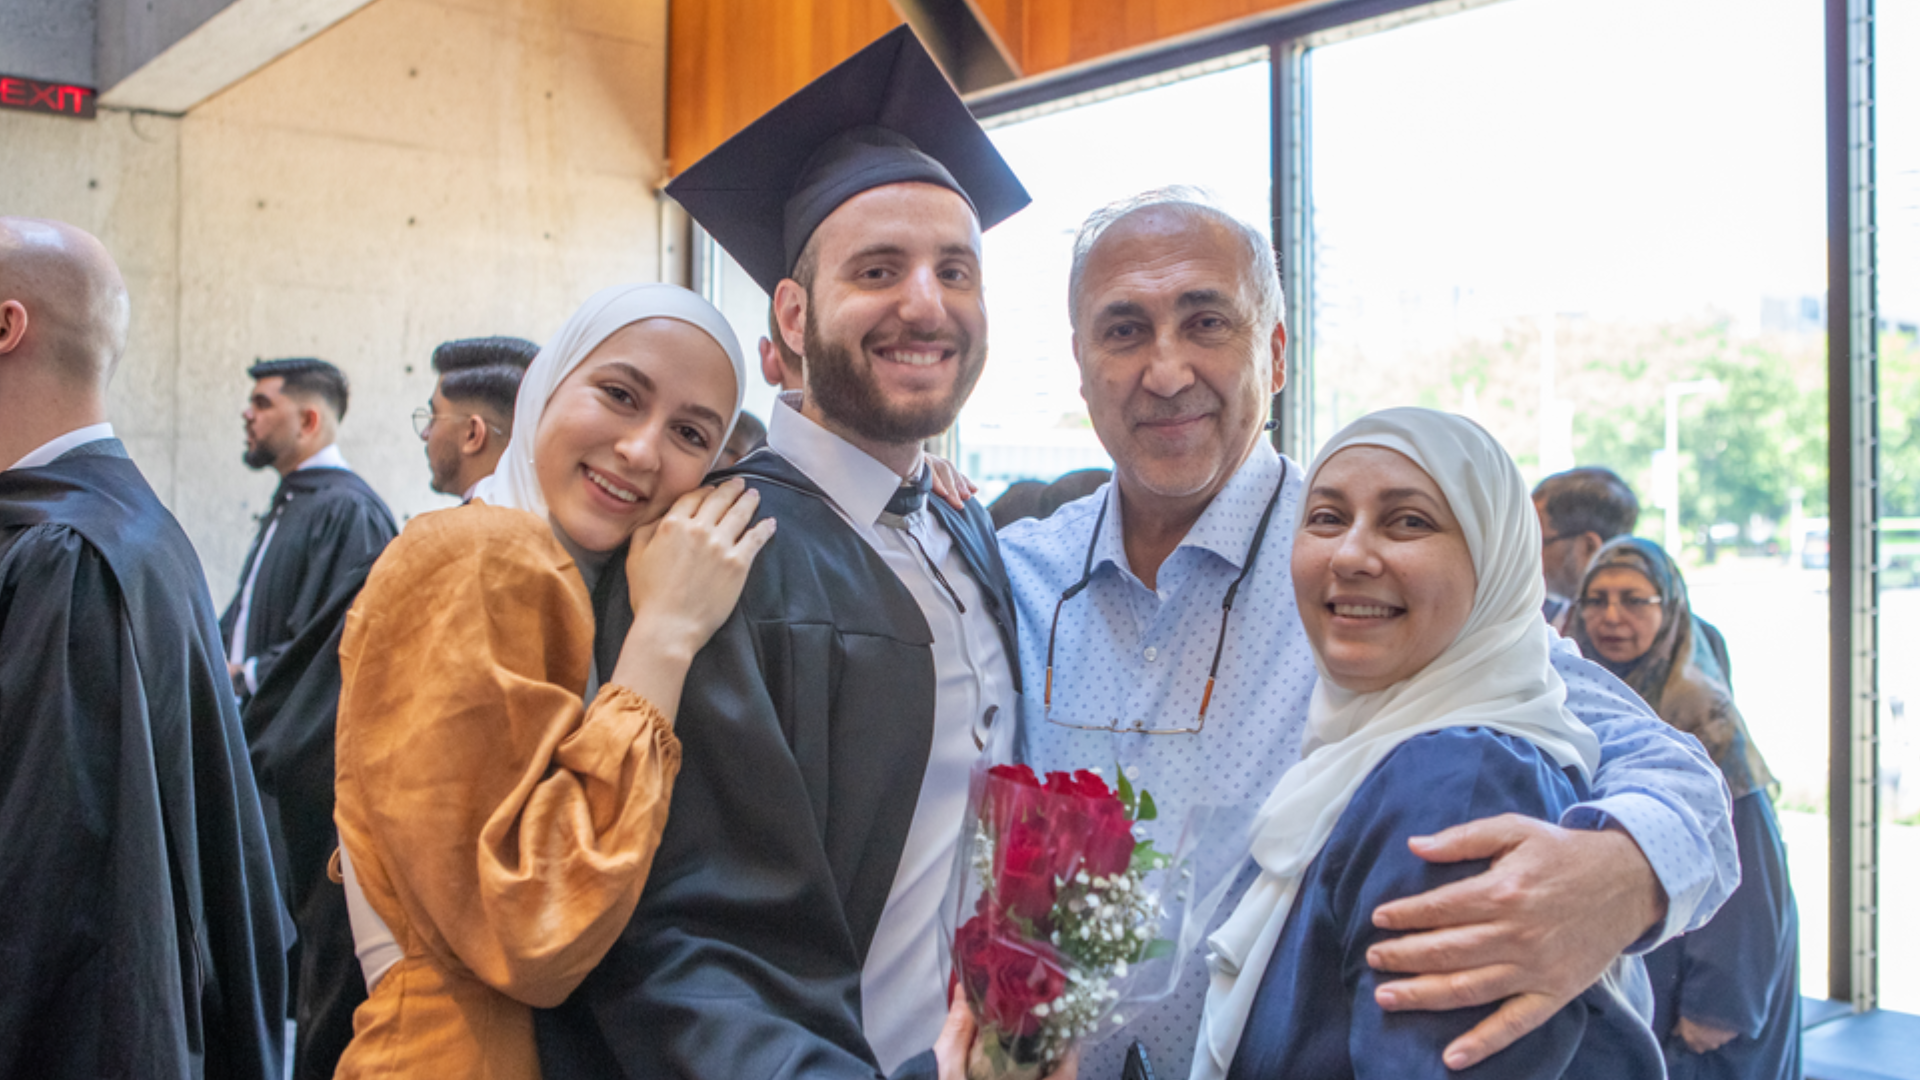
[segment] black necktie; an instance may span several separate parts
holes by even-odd
[[[931,469],[923,466],[917,478],[902,483],[889,500],[882,513],[881,522],[897,528],[903,528],[905,519],[923,508],[931,487]],[[888,520],[889,516],[898,519],[898,523]]]

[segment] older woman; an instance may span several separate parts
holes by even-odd
[[[1537,519],[1518,470],[1493,438],[1468,420],[1422,409],[1394,409],[1364,417],[1333,437],[1309,472],[1291,556],[1299,607],[1319,670],[1303,760],[1281,778],[1253,825],[1252,855],[1261,873],[1212,940],[1214,969],[1192,1076],[1250,1078],[1446,1077],[1443,1050],[1493,1009],[1385,1014],[1373,996],[1384,976],[1366,962],[1368,948],[1387,937],[1369,918],[1376,905],[1476,874],[1485,862],[1432,865],[1410,853],[1408,839],[1488,816],[1514,812],[1552,821],[1583,797],[1600,754],[1594,736],[1564,708],[1565,688],[1549,664],[1552,633],[1538,615],[1543,600]],[[1477,1077],[1636,1077],[1660,1075],[1659,1051],[1647,1027],[1646,983],[1637,961],[1621,961],[1609,975],[1538,1029],[1472,1071]]]
[[[499,468],[469,505],[416,518],[382,556],[350,614],[340,651],[344,683],[337,726],[337,816],[357,941],[370,987],[337,1076],[537,1078],[531,1007],[556,1005],[590,972],[632,915],[657,850],[681,756],[673,722],[690,659],[732,609],[753,558],[773,533],[772,520],[749,525],[758,497],[737,482],[700,486],[731,427],[745,385],[742,352],[722,316],[698,296],[668,284],[603,289],[577,311],[534,360],[520,388],[515,432]],[[625,572],[636,616],[612,670],[592,671],[591,579]],[[608,554],[635,537],[624,566]]]
[[[1669,553],[1652,541],[1622,536],[1603,546],[1590,563],[1578,597],[1570,635],[1585,653],[1627,683],[1669,724],[1698,738],[1721,770],[1729,789],[1742,873],[1740,885],[1707,925],[1651,952],[1646,959],[1656,999],[1655,1030],[1663,1039],[1671,1077],[1752,1080],[1800,1077],[1797,913],[1778,825],[1768,796],[1774,780],[1748,733],[1720,666],[1708,649],[1691,612],[1686,584]]]

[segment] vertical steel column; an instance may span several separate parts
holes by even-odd
[[[1308,460],[1311,449],[1312,366],[1312,234],[1310,176],[1309,50],[1302,40],[1279,37],[1269,47],[1271,91],[1271,198],[1276,254],[1285,291],[1288,338],[1286,355],[1275,360],[1286,365],[1287,380],[1275,404],[1274,446],[1301,464]]]
[[[1877,993],[1878,655],[1878,515],[1877,304],[1875,275],[1873,0],[1826,0],[1829,297],[1828,308],[1830,564],[1830,852],[1829,995],[1863,1012],[1874,1007]]]

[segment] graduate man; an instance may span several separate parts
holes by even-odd
[[[477,483],[493,473],[510,440],[516,395],[523,375],[539,350],[533,343],[513,336],[450,340],[435,348],[431,361],[438,378],[427,407],[414,412],[415,429],[424,444],[433,491],[469,500]]]
[[[677,725],[684,753],[666,831],[631,926],[570,1001],[536,1019],[544,1071],[550,1076],[855,1077],[930,1072],[948,1001],[940,932],[977,730],[1010,711],[1018,688],[1011,605],[985,510],[927,499],[928,470],[920,442],[950,426],[980,373],[986,348],[979,234],[1024,205],[1027,197],[931,60],[903,26],[822,77],[683,174],[668,189],[773,296],[782,338],[803,356],[805,391],[781,397],[770,422],[769,447],[738,466],[781,531],[756,562],[736,611],[692,663]],[[632,614],[617,574],[596,599],[603,647],[617,648]]]
[[[245,463],[252,469],[272,467],[282,478],[266,513],[262,515],[235,594],[221,619],[236,691],[243,699],[257,690],[261,679],[290,641],[334,591],[341,576],[375,555],[398,533],[391,512],[369,485],[351,470],[335,444],[336,430],[347,409],[348,387],[345,376],[331,364],[311,357],[260,361],[247,370],[255,382],[242,415],[246,436]]]
[[[1169,822],[1191,804],[1256,809],[1301,754],[1316,677],[1288,567],[1303,483],[1301,467],[1276,453],[1263,431],[1285,377],[1282,291],[1267,237],[1186,189],[1148,192],[1095,212],[1077,235],[1069,285],[1073,347],[1092,424],[1116,464],[1113,484],[1044,518],[1013,524],[1000,539],[1019,608],[1026,682],[1021,725],[1023,756],[1039,770],[1116,762],[1154,795]],[[1557,824],[1507,815],[1447,830],[1414,851],[1432,863],[1476,863],[1474,877],[1370,908],[1371,925],[1397,935],[1367,950],[1372,968],[1408,976],[1383,983],[1375,1000],[1385,1011],[1478,1009],[1443,1054],[1445,1069],[1464,1069],[1511,1044],[1597,980],[1621,952],[1704,923],[1739,878],[1724,785],[1697,743],[1656,719],[1626,687],[1567,648],[1551,658],[1567,689],[1567,705],[1602,742],[1593,800],[1571,808]],[[1142,1040],[1158,1076],[1222,1075],[1236,1048],[1199,1043],[1202,1065],[1190,1072],[1208,979],[1204,950],[1196,950],[1172,995],[1128,1014],[1128,1025],[1082,1052],[1088,1076],[1114,1076],[1131,1041]],[[1195,853],[1205,877],[1231,876],[1245,848],[1245,830],[1204,837]],[[1443,1060],[1405,1062],[1397,1075],[1434,1075]],[[1387,606],[1352,618],[1397,618]]]
[[[0,941],[9,986],[0,996],[0,1077],[270,1078],[281,1075],[286,980],[281,915],[264,825],[204,576],[188,539],[132,463],[107,420],[106,386],[126,343],[130,301],[113,260],[95,237],[58,222],[0,217],[0,709],[0,891],[11,911]]]

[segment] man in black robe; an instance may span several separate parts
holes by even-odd
[[[332,705],[338,694],[337,661],[326,645],[376,557],[397,531],[391,513],[371,487],[348,467],[333,442],[347,405],[347,380],[333,365],[312,358],[257,362],[248,372],[255,381],[246,410],[246,463],[253,468],[273,467],[283,478],[258,528],[235,594],[220,623],[234,692],[240,697],[247,742],[252,752],[286,899],[300,932],[291,954],[297,1076],[327,1076],[350,1034],[357,968],[338,884],[327,882],[327,864],[338,841],[332,818]],[[322,667],[304,689],[299,687],[309,664]]]
[[[265,830],[204,577],[189,540],[152,491],[106,423],[105,386],[125,343],[129,299],[110,256],[94,237],[60,223],[0,218],[0,665],[0,892],[11,910],[0,944],[9,986],[0,996],[0,1077],[269,1078],[281,1075],[286,978],[281,914]]]
[[[939,937],[976,737],[1018,692],[1012,601],[984,508],[928,500],[920,441],[949,427],[984,363],[985,316],[980,287],[980,232],[1026,204],[1026,195],[918,43],[901,27],[817,81],[688,171],[669,189],[774,297],[780,333],[804,357],[805,391],[781,397],[769,428],[769,444],[726,473],[745,477],[781,530],[755,562],[736,610],[691,664],[676,726],[684,755],[665,832],[632,924],[568,1003],[536,1016],[543,1070],[554,1077],[848,1077],[931,1075],[947,997]],[[632,618],[621,574],[604,574],[598,597],[600,665],[607,670]]]
[[[390,510],[368,484],[350,469],[335,445],[336,430],[347,410],[348,388],[345,376],[331,364],[318,359],[298,358],[257,362],[247,372],[255,382],[242,416],[246,426],[245,463],[254,470],[271,466],[282,478],[267,511],[262,515],[236,591],[220,622],[237,695],[250,697],[292,640],[336,591],[342,576],[373,558],[398,533]]]

